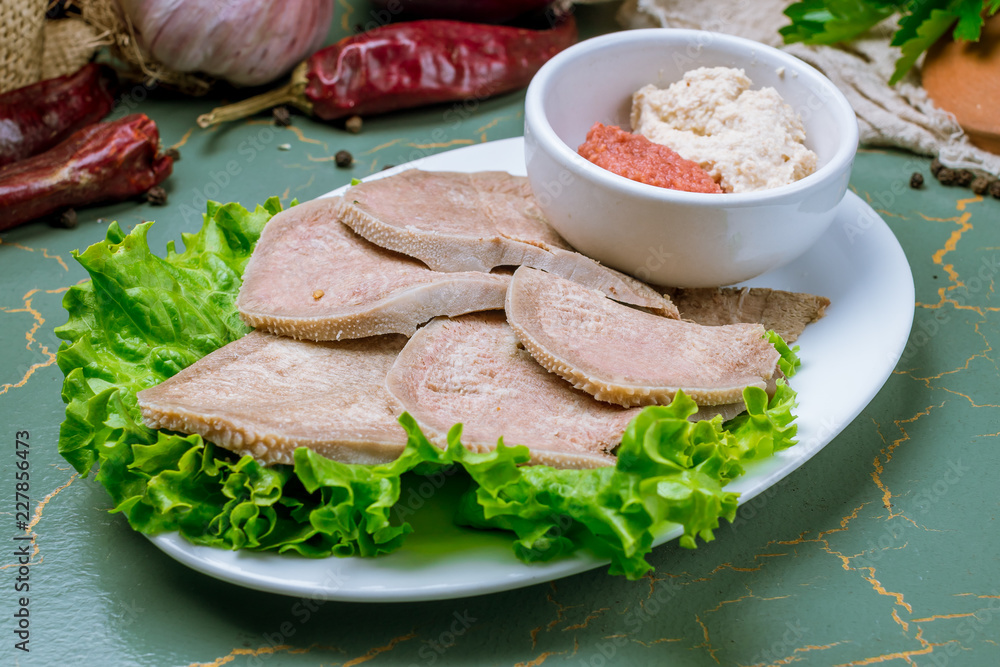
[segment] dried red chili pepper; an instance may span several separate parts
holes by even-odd
[[[61,142],[77,130],[98,121],[110,112],[114,102],[115,76],[110,69],[92,63],[69,75],[42,81],[0,95],[0,167],[45,151]]]
[[[0,231],[63,209],[102,202],[119,201],[145,192],[165,179],[172,170],[172,158],[158,154],[159,136],[155,123],[143,114],[133,114],[119,120],[91,125],[73,134],[65,141],[49,151],[0,168]]]
[[[238,119],[280,104],[292,104],[309,114],[328,120],[354,115],[374,114],[440,102],[480,99],[525,87],[538,69],[553,56],[576,41],[576,26],[572,16],[568,16],[547,31],[441,20],[429,20],[387,25],[362,34],[346,38],[315,53],[297,68],[288,86],[215,110],[198,118],[201,127]]]
[[[529,12],[544,9],[550,4],[550,0],[373,0],[372,4],[378,9],[371,14],[374,20],[384,23],[399,19],[447,19],[486,23],[500,23],[512,20]]]

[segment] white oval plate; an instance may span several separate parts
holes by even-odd
[[[903,351],[912,323],[915,296],[911,270],[895,237],[876,212],[855,195],[848,193],[831,228],[819,242],[796,261],[746,284],[827,296],[833,302],[824,318],[808,327],[798,341],[802,367],[791,383],[798,393],[798,444],[749,468],[746,475],[726,488],[741,493],[741,504],[760,494],[807,461],[835,437],[865,408],[889,377]],[[525,564],[515,558],[508,537],[492,532],[480,532],[436,525],[433,513],[445,518],[442,509],[425,509],[409,518],[416,529],[400,551],[378,558],[330,558],[313,560],[289,555],[224,550],[193,545],[174,533],[150,537],[154,544],[181,563],[218,579],[259,590],[314,599],[385,602],[448,599],[512,589],[571,575],[603,565],[604,561],[583,553],[553,563]],[[499,170],[524,175],[523,139],[516,138],[467,147],[428,157],[373,176],[383,177],[407,168],[460,171]],[[658,538],[657,545],[677,537],[679,531]],[[862,343],[857,332],[868,332]],[[344,187],[327,195],[341,194]]]

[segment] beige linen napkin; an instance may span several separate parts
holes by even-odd
[[[1000,157],[978,148],[970,143],[953,116],[935,106],[919,83],[919,72],[915,69],[904,80],[892,87],[888,85],[899,51],[889,45],[896,21],[892,18],[863,37],[843,46],[808,46],[800,44],[784,45],[778,29],[790,22],[782,13],[792,0],[626,0],[618,14],[619,21],[627,28],[658,27],[693,28],[738,35],[784,49],[820,70],[836,84],[851,103],[858,117],[861,141],[864,145],[902,148],[919,154],[939,157],[942,163],[950,167],[982,169],[1000,177]]]

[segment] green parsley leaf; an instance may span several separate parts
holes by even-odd
[[[788,7],[784,12],[793,22],[779,30],[786,43],[803,42],[809,44],[832,44],[850,40],[862,34],[898,10],[898,3],[866,2],[862,0],[803,0]]]

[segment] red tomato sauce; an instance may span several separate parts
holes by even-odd
[[[695,162],[685,159],[668,147],[654,143],[643,136],[626,132],[615,126],[606,126],[598,122],[589,130],[585,141],[578,149],[579,154],[598,166],[632,180],[660,187],[691,192],[712,193],[722,193],[720,186]]]

